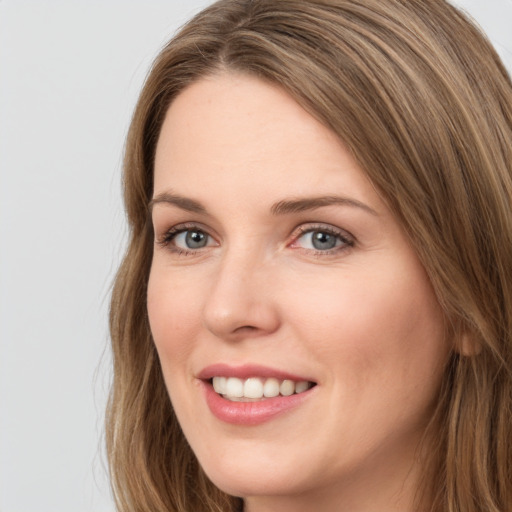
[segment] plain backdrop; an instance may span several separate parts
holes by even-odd
[[[120,197],[120,170],[124,138],[136,98],[153,57],[181,24],[210,1],[204,0],[88,0],[0,0],[0,512],[110,512],[114,510],[106,476],[102,431],[103,414],[110,376],[107,321],[109,290],[125,239],[124,215]],[[466,8],[485,29],[507,65],[512,70],[512,0],[468,0],[456,2]]]

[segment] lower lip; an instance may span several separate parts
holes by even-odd
[[[260,401],[242,402],[231,401],[224,398],[215,392],[212,386],[209,382],[202,381],[207,404],[210,410],[215,417],[224,422],[237,425],[243,425],[247,426],[258,425],[268,421],[297,407],[310,397],[316,386],[307,391],[298,394],[294,394],[286,397],[282,396],[271,398],[267,398]]]

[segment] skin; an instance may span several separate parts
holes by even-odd
[[[445,335],[443,315],[424,270],[400,225],[342,143],[280,88],[241,74],[221,73],[192,84],[175,99],[166,116],[156,150],[154,198],[171,193],[199,202],[205,211],[188,211],[188,205],[157,201],[151,208],[156,242],[148,289],[148,309],[151,327],[170,398],[187,439],[209,477],[222,490],[245,499],[245,511],[325,511],[375,512],[419,510],[412,505],[421,466],[418,446],[431,412],[450,347]],[[305,377],[317,383],[309,398],[299,406],[260,425],[246,426],[224,423],[210,413],[196,375],[212,363],[265,365]],[[280,201],[337,195],[350,201],[301,211],[274,214],[271,207]],[[207,245],[201,248],[187,248],[185,234],[165,238],[172,227],[203,231]],[[330,231],[337,243],[333,250],[315,249],[307,230]]]

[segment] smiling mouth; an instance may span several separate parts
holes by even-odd
[[[296,394],[303,393],[317,384],[310,381],[295,381],[287,379],[280,380],[275,378],[252,377],[245,379],[233,377],[216,376],[209,380],[213,387],[216,393],[220,395],[227,400],[235,402],[243,402],[260,401],[281,396],[286,397]]]

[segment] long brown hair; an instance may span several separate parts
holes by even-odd
[[[130,231],[129,246],[113,287],[110,322],[113,352],[114,378],[107,415],[107,447],[114,493],[119,511],[175,512],[230,511],[240,506],[240,500],[218,490],[207,479],[182,434],[168,398],[149,327],[146,309],[146,290],[152,255],[152,229],[147,208],[153,192],[153,164],[156,142],[169,104],[185,87],[204,76],[223,70],[245,73],[279,85],[342,139],[406,230],[428,274],[450,326],[455,345],[430,427],[437,434],[424,473],[430,510],[440,512],[506,512],[512,505],[512,89],[509,76],[489,42],[465,16],[442,0],[221,0],[203,11],[182,28],[156,59],[137,104],[127,141],[124,168],[124,196]]]

